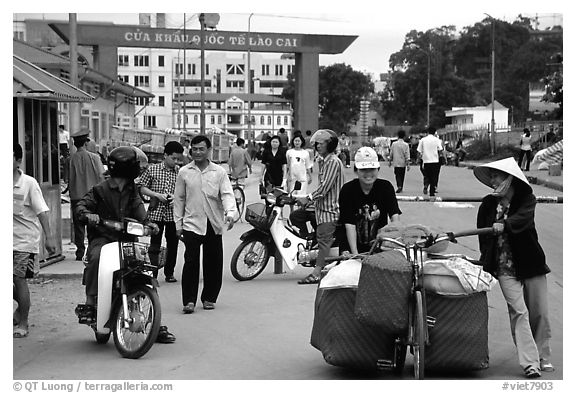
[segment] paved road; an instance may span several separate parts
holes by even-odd
[[[231,277],[228,265],[241,233],[250,228],[243,221],[224,235],[225,249],[224,258],[225,268],[223,288],[215,311],[198,310],[189,316],[181,313],[180,283],[168,284],[161,281],[160,295],[162,302],[163,320],[178,337],[175,345],[155,345],[145,357],[136,361],[121,359],[111,344],[102,347],[95,344],[90,330],[84,326],[72,324],[68,334],[38,346],[28,337],[29,343],[14,345],[14,379],[68,379],[197,380],[294,380],[393,379],[389,373],[365,374],[336,368],[325,363],[320,352],[310,345],[315,286],[300,286],[295,282],[310,271],[300,267],[282,274],[274,274],[271,262],[260,277],[252,281],[239,283]],[[552,319],[555,372],[545,374],[543,379],[558,380],[563,379],[563,312],[562,289],[563,285],[562,244],[563,205],[539,204],[536,215],[537,228],[552,271],[548,277],[550,313]],[[495,287],[489,294],[490,369],[465,374],[427,375],[427,379],[478,379],[483,380],[522,379],[509,329],[506,307],[499,288]],[[478,203],[444,204],[424,202],[405,202],[401,204],[403,222],[425,224],[441,230],[462,230],[474,227]],[[465,168],[443,167],[438,196],[481,196],[490,191],[473,178],[472,171]],[[415,166],[407,175],[404,195],[421,195],[421,175]],[[450,250],[478,257],[476,238],[465,238]],[[248,203],[256,202],[258,168],[247,184]],[[535,194],[557,196],[563,193],[534,185]],[[411,356],[409,355],[402,379],[411,379]],[[393,180],[392,169],[386,167],[381,170],[381,177]],[[72,309],[63,309],[61,318],[74,320]],[[347,180],[355,176],[351,169],[346,169]],[[180,278],[181,262],[178,262],[176,278]],[[179,248],[179,261],[182,261],[183,247]]]

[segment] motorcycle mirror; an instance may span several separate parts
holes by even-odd
[[[127,222],[127,226],[126,231],[129,234],[137,236],[144,236],[145,232],[145,229],[143,224],[132,222]]]
[[[294,190],[297,191],[301,190],[301,186],[302,186],[300,181],[296,181],[294,185]]]

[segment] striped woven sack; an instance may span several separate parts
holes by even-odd
[[[355,306],[355,314],[361,322],[381,328],[384,332],[394,334],[404,333],[408,327],[408,319],[409,301],[412,283],[412,267],[402,253],[397,250],[389,250],[368,256],[363,260],[361,269]]]

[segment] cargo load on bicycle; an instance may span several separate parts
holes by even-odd
[[[391,249],[386,242],[381,242],[382,249],[359,260],[346,261],[330,269],[321,281],[316,297],[311,344],[321,351],[327,363],[340,367],[368,369],[390,369],[400,372],[403,367],[408,345],[415,358],[415,376],[423,379],[424,367],[428,370],[480,370],[488,367],[488,309],[486,292],[495,284],[494,279],[479,266],[473,264],[463,255],[439,254],[447,248],[447,237],[442,245],[432,240],[432,235],[425,227],[414,226],[409,236],[404,232],[404,240],[409,237],[427,239],[427,247],[411,247]],[[421,314],[415,306],[417,292]],[[415,328],[419,319],[421,329]],[[394,233],[383,234],[394,238]]]

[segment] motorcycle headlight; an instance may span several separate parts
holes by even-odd
[[[275,204],[276,202],[276,196],[273,194],[268,194],[266,197],[266,201],[270,204]]]
[[[145,232],[145,229],[143,224],[132,222],[128,222],[127,225],[126,232],[129,234],[137,236],[144,236]]]

